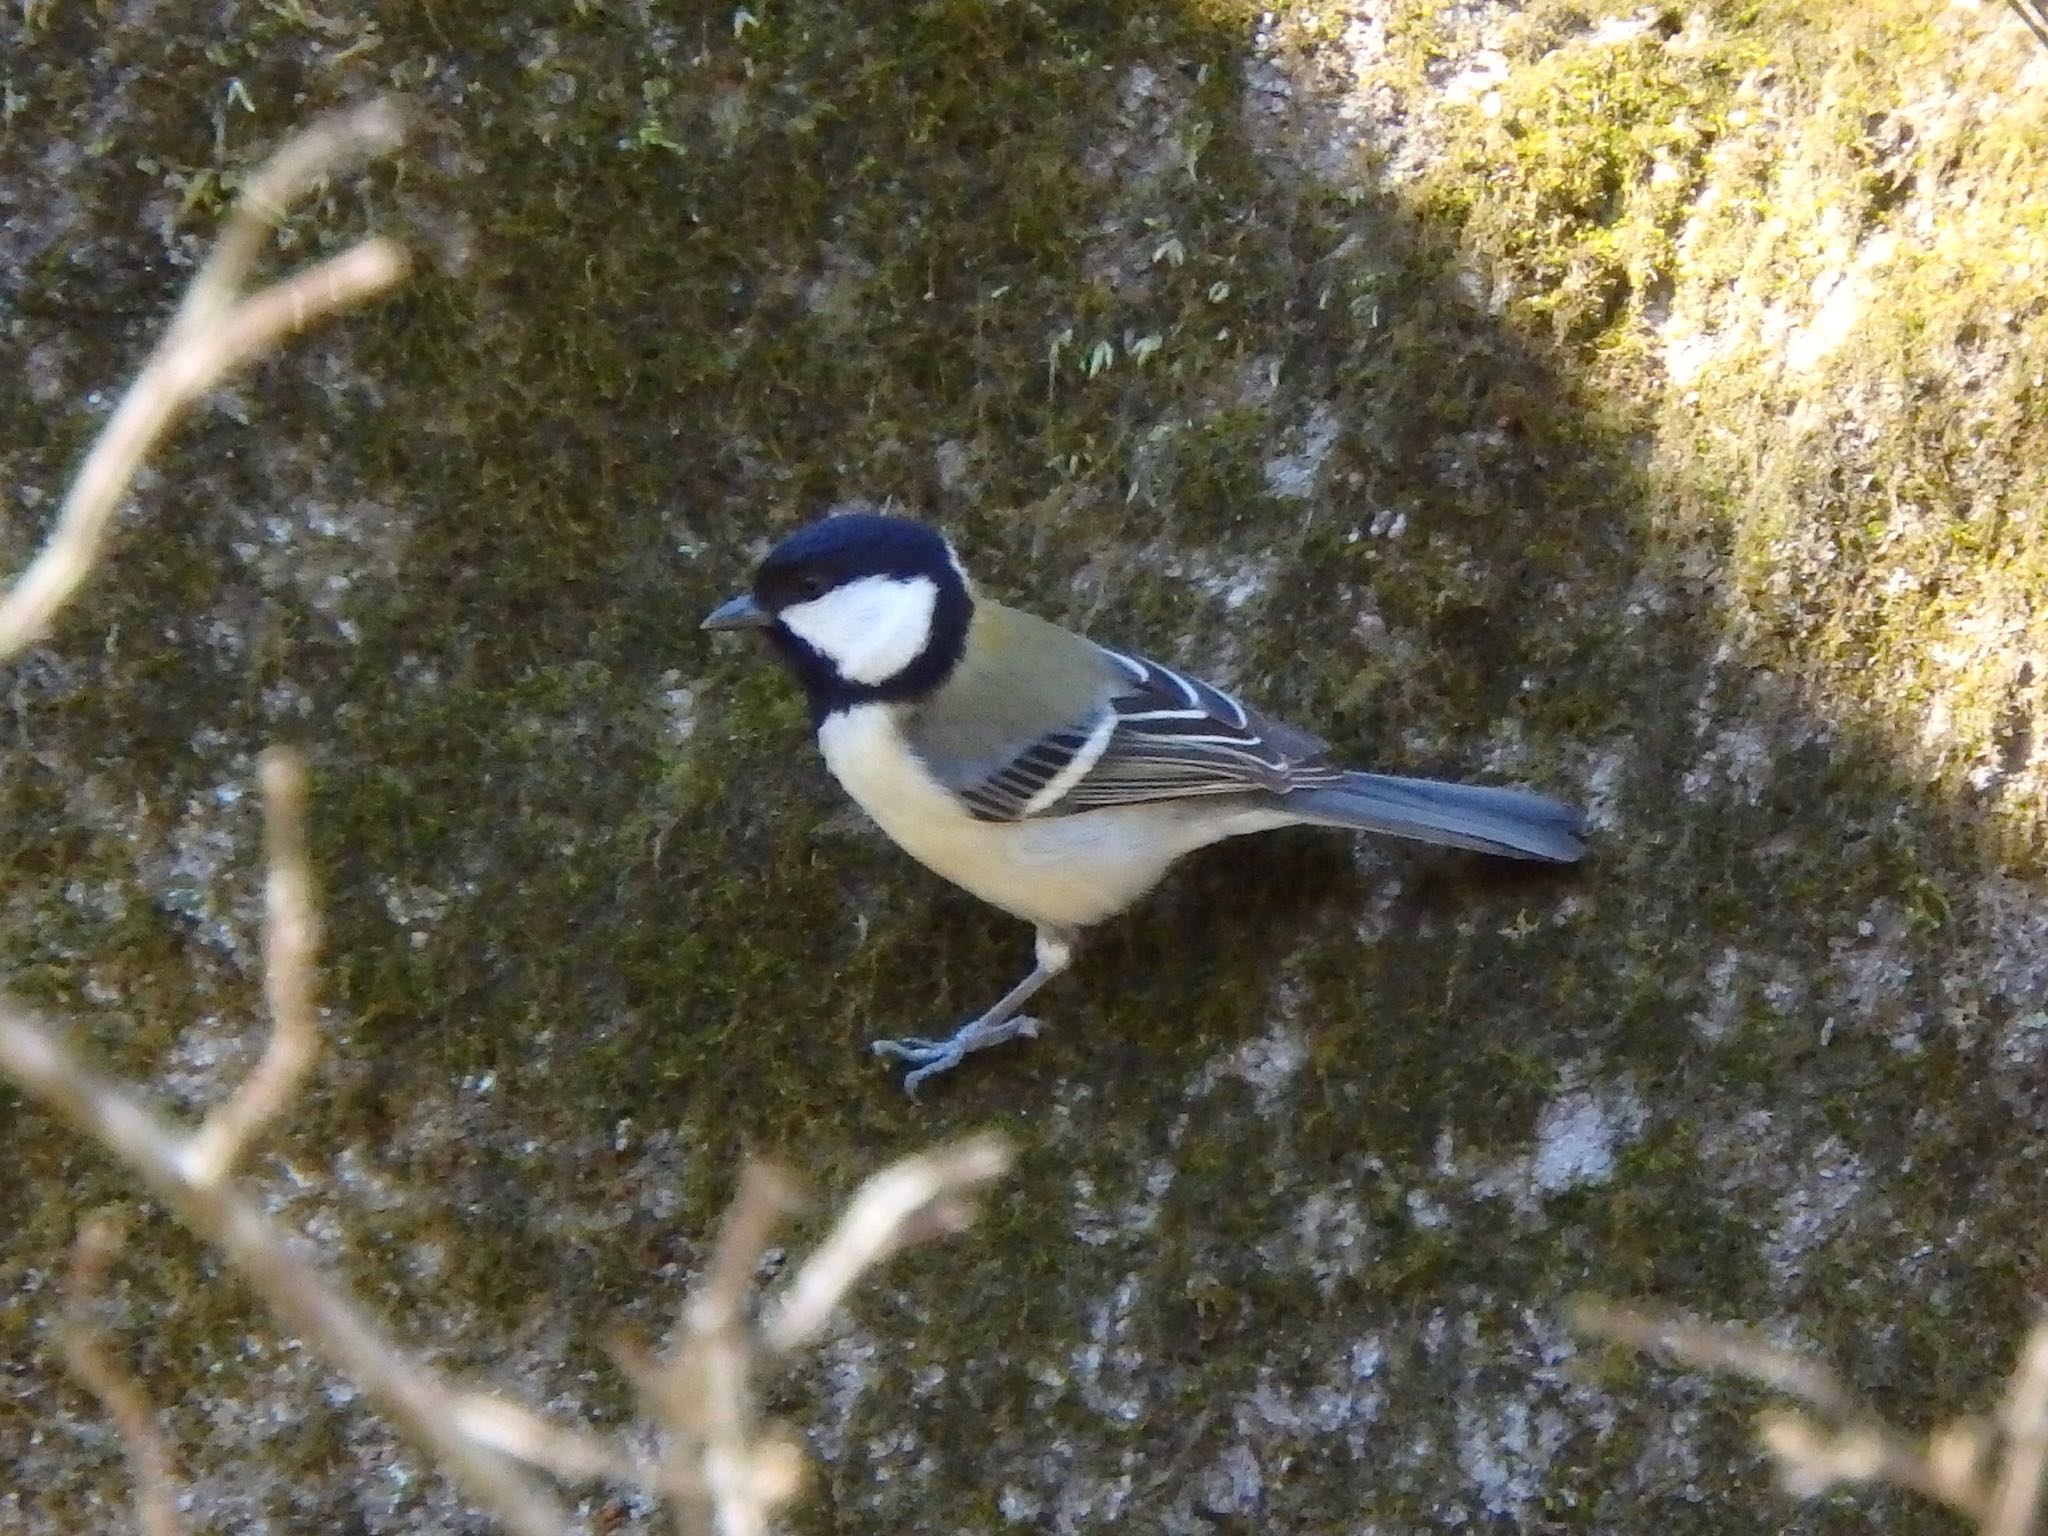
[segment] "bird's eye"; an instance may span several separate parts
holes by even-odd
[[[800,601],[810,601],[822,596],[826,590],[826,583],[823,577],[815,573],[811,573],[799,578],[796,588]]]

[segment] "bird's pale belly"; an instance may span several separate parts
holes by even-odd
[[[1114,808],[1012,823],[978,822],[930,778],[904,742],[887,707],[870,704],[828,718],[818,734],[827,765],[844,789],[893,840],[930,869],[993,905],[1034,923],[1067,928],[1087,927],[1127,907],[1153,885],[1175,857],[1225,832],[1196,836],[1162,805]]]

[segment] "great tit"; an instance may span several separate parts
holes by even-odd
[[[788,535],[759,564],[751,591],[723,603],[702,622],[705,630],[760,630],[803,686],[827,767],[852,799],[907,853],[972,894],[1036,926],[1036,965],[1017,986],[949,1037],[875,1040],[874,1052],[907,1064],[909,1092],[973,1052],[1037,1030],[1019,1011],[1043,985],[1069,967],[1080,935],[1144,895],[1179,857],[1226,838],[1300,823],[1358,829],[1507,857],[1569,864],[1584,855],[1582,813],[1537,793],[1345,770],[1313,735],[1255,712],[1224,691],[1138,654],[1110,648],[987,597],[975,588],[948,540],[931,527],[854,503]]]

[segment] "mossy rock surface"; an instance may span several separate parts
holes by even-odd
[[[607,1423],[631,1409],[605,1339],[662,1330],[697,1269],[745,1148],[783,1152],[834,1199],[890,1156],[990,1125],[1016,1138],[1021,1166],[969,1236],[902,1260],[864,1291],[834,1343],[775,1390],[820,1462],[798,1531],[1949,1530],[1902,1498],[1786,1502],[1748,1439],[1754,1393],[1608,1357],[1565,1332],[1568,1297],[1603,1292],[1766,1325],[1916,1428],[1988,1403],[2048,1280],[2048,863],[2048,53],[1999,5],[1317,5],[1000,3],[350,8],[14,6],[0,28],[0,549],[18,566],[250,167],[294,124],[379,89],[413,99],[404,160],[336,183],[280,240],[279,268],[378,228],[413,242],[423,269],[403,294],[258,366],[187,425],[133,499],[106,570],[12,684],[0,766],[5,982],[189,1114],[225,1092],[261,1044],[254,754],[280,738],[309,750],[328,920],[329,1057],[256,1179],[266,1200],[442,1364]],[[1226,681],[1366,765],[1541,786],[1593,807],[1595,855],[1566,874],[1299,832],[1210,852],[1100,935],[1044,1005],[1047,1032],[905,1100],[862,1042],[949,1027],[1016,979],[1029,935],[911,866],[841,803],[773,666],[694,627],[779,532],[845,495],[883,496],[944,523],[993,591]],[[129,1209],[111,1326],[163,1410],[199,1527],[225,1531],[483,1528],[98,1152],[0,1092],[0,1465],[0,1526],[41,1534],[106,1524],[128,1497],[119,1445],[55,1357],[55,1281],[82,1211]],[[651,1509],[591,1494],[593,1526],[657,1530]]]

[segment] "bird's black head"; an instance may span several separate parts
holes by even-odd
[[[940,685],[960,658],[972,612],[972,595],[966,578],[946,538],[927,525],[852,506],[791,533],[768,554],[758,568],[751,593],[724,604],[705,621],[705,628],[761,628],[782,653],[808,694],[814,719],[863,701],[917,699]]]

